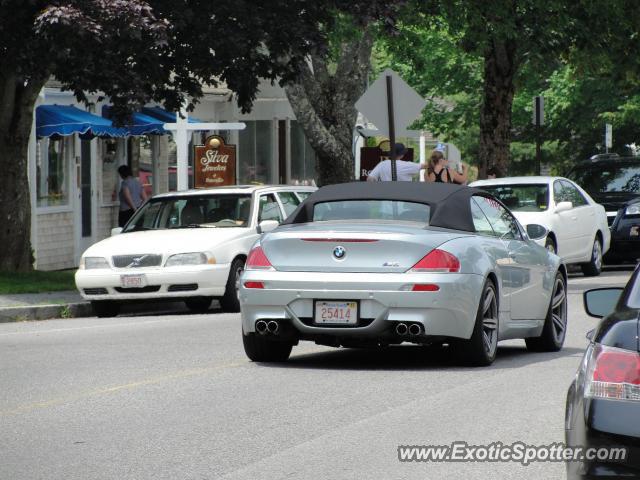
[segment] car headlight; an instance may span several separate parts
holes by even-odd
[[[626,215],[640,215],[640,203],[635,203],[626,207],[625,214]]]
[[[82,257],[81,259],[79,269],[101,269],[110,268],[108,261],[103,257]]]
[[[195,252],[191,253],[186,253],[176,254],[169,257],[165,265],[167,267],[175,266],[194,265],[200,265],[210,263],[215,263],[215,259],[213,257],[209,258],[205,253],[199,252]]]

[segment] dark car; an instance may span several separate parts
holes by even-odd
[[[573,168],[567,176],[585,189],[594,200],[605,207],[611,231],[611,244],[610,249],[604,257],[606,263],[635,262],[640,256],[640,157],[620,157],[614,154],[607,155],[597,155]]]
[[[565,423],[565,436],[567,446],[599,449],[605,447],[626,448],[626,459],[599,457],[567,462],[567,473],[569,479],[640,478],[640,346],[639,342],[640,328],[640,265],[635,271],[625,288],[599,288],[584,292],[585,309],[589,315],[603,319],[597,327],[586,336],[591,340],[574,381],[570,386],[567,397]]]

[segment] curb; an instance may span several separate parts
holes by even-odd
[[[69,318],[93,316],[91,305],[87,302],[80,302],[82,303],[57,304],[8,307],[0,309],[0,323],[20,322],[25,321],[54,319],[55,318]]]

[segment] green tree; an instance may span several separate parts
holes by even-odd
[[[29,189],[27,175],[27,150],[36,98],[47,80],[53,76],[83,101],[87,92],[101,92],[110,97],[116,117],[123,121],[131,110],[152,101],[164,103],[170,110],[176,110],[186,100],[192,104],[202,95],[201,84],[223,81],[236,93],[238,102],[245,111],[251,108],[260,78],[288,80],[299,70],[311,46],[322,44],[326,33],[318,26],[329,24],[335,9],[358,6],[335,1],[285,0],[250,1],[242,0],[177,2],[173,0],[0,0],[0,172],[0,245],[0,270],[25,271],[31,268]]]

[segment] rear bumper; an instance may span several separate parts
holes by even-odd
[[[579,461],[567,462],[567,479],[576,479],[640,478],[640,430],[640,405],[636,402],[623,402],[614,400],[585,398],[581,395],[576,397],[569,397],[574,403],[575,412],[571,428],[565,431],[567,446],[582,447],[585,452],[589,449],[597,450],[603,448],[627,448],[626,459],[618,461],[604,461],[597,458]]]
[[[230,269],[230,264],[219,264],[184,267],[163,267],[143,269],[112,269],[78,270],[75,276],[76,285],[82,297],[88,300],[130,300],[163,299],[208,296],[223,296]],[[144,274],[148,287],[153,287],[154,292],[150,289],[130,289],[126,291],[122,291],[121,275],[134,275]],[[102,289],[104,293],[97,293]]]
[[[393,326],[398,322],[420,323],[426,336],[440,336],[469,339],[472,333],[484,281],[482,275],[466,274],[391,274],[257,271],[244,271],[241,279],[240,294],[242,323],[245,334],[255,332],[255,324],[258,320],[271,319],[283,320],[291,325],[299,338],[308,339],[319,337],[375,339],[393,336]],[[314,300],[356,300],[359,305],[360,326],[338,327],[319,326],[314,323]],[[439,292],[415,292],[401,290],[417,283],[439,285]],[[255,281],[264,283],[264,289],[246,289],[243,284],[248,281]]]
[[[603,259],[608,262],[625,261],[629,261],[636,262],[640,256],[640,217],[626,217],[618,216],[611,227],[611,247]]]

